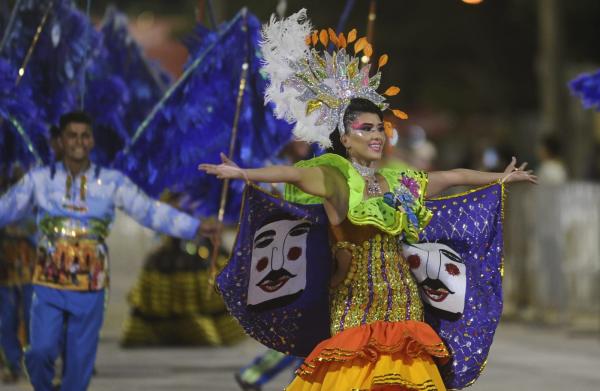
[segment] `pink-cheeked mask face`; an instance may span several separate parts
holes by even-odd
[[[307,239],[311,224],[303,220],[292,220],[282,219],[262,226],[255,234],[253,244],[247,304],[257,309],[287,300],[292,300],[306,288],[306,263]]]
[[[441,317],[451,320],[455,320],[461,317],[464,310],[467,278],[466,273],[466,266],[460,255],[447,245],[440,243],[420,243],[415,245],[403,244],[404,257],[417,281],[421,296],[425,304],[435,309]]]

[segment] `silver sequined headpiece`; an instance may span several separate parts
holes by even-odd
[[[356,30],[352,30],[346,39],[343,33],[337,34],[331,29],[312,32],[311,24],[306,17],[306,9],[302,10],[280,21],[272,17],[270,23],[263,27],[263,39],[261,46],[264,59],[264,71],[270,76],[270,83],[266,92],[266,101],[274,103],[276,116],[295,124],[294,133],[299,139],[309,142],[317,142],[324,147],[330,147],[329,135],[337,128],[343,133],[344,129],[343,116],[353,98],[362,98],[371,101],[383,111],[389,108],[384,95],[392,96],[400,92],[398,87],[389,87],[383,95],[377,93],[381,77],[380,68],[387,63],[387,55],[381,56],[378,62],[378,69],[374,76],[370,77],[372,48],[364,37],[357,39]],[[401,110],[392,110],[395,116],[404,119],[408,117]],[[336,49],[329,53],[327,47],[331,43]],[[354,55],[347,53],[352,42]],[[323,48],[322,53],[316,49],[319,42]]]

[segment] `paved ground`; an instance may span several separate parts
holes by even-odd
[[[600,335],[569,335],[563,331],[551,329],[542,329],[506,322],[499,329],[487,367],[482,376],[470,390],[477,391],[534,390],[557,391],[590,391],[600,389]],[[97,361],[98,374],[94,379],[89,391],[117,391],[202,390],[221,391],[238,390],[231,374],[260,351],[261,347],[250,340],[234,347],[193,349],[145,349],[121,350],[113,337],[103,338]],[[281,390],[291,374],[285,373],[268,386],[265,391]],[[24,382],[16,386],[2,386],[3,391],[31,390]]]

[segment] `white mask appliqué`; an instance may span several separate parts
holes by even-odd
[[[404,244],[403,253],[418,283],[421,296],[425,304],[434,308],[440,317],[451,320],[460,319],[464,310],[466,287],[466,266],[460,256],[452,248],[440,243],[421,243],[414,245]]]
[[[293,300],[306,288],[306,253],[307,239],[311,224],[303,220],[280,220],[265,225],[258,229],[254,235],[247,303],[250,306],[263,306],[267,304],[279,304],[284,305],[287,299]]]

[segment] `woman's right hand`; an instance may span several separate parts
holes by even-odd
[[[242,169],[236,164],[228,158],[225,154],[221,153],[220,155],[222,163],[217,165],[213,164],[199,164],[198,169],[207,173],[208,174],[217,176],[217,178],[222,179],[247,179],[247,177],[243,169]]]

